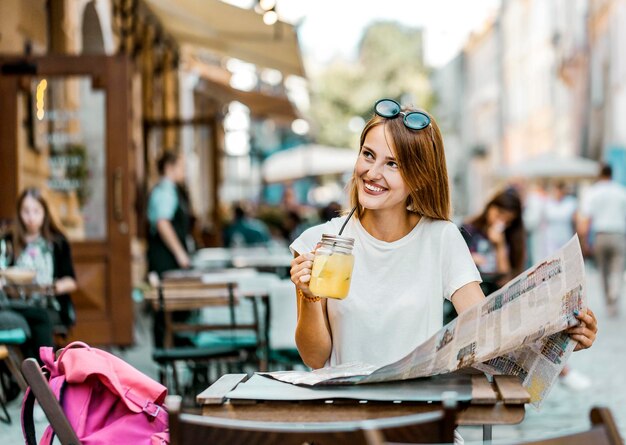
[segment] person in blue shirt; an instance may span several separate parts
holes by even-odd
[[[161,179],[152,190],[149,197],[147,212],[149,225],[148,238],[148,270],[156,272],[160,275],[169,270],[185,268],[190,267],[190,260],[186,245],[186,238],[189,231],[190,212],[188,202],[182,194],[179,187],[185,180],[185,165],[183,157],[179,154],[171,151],[165,151],[156,163]]]
[[[183,156],[175,152],[165,151],[157,162],[158,171],[161,177],[159,181],[151,191],[148,202],[147,215],[149,224],[147,257],[148,261],[148,270],[162,276],[165,271],[188,268],[191,264],[186,245],[186,238],[189,231],[190,210],[186,196],[181,192],[185,177],[185,164]],[[164,336],[164,321],[162,312],[156,312],[154,316],[153,332],[155,347],[162,347]],[[185,321],[192,313],[188,311],[177,311],[172,314],[173,321]],[[178,344],[179,339],[175,338],[175,343]]]
[[[249,216],[244,208],[241,204],[234,205],[234,220],[224,229],[224,245],[227,247],[264,245],[272,238],[267,225],[260,220]]]

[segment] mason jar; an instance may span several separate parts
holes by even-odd
[[[327,234],[323,234],[320,244],[315,254],[309,286],[310,291],[316,296],[329,298],[344,299],[348,296],[354,262],[354,257],[352,253],[354,242],[353,238]]]

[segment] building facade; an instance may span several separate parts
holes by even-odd
[[[93,344],[130,344],[132,340],[132,288],[144,280],[143,248],[146,231],[146,205],[149,192],[157,179],[155,161],[166,148],[186,154],[189,195],[202,226],[210,233],[209,242],[219,243],[221,187],[225,180],[226,134],[224,122],[231,102],[243,103],[251,119],[274,119],[287,127],[297,115],[281,84],[268,92],[259,80],[246,91],[233,87],[227,61],[234,57],[249,61],[258,80],[263,70],[271,69],[286,75],[305,76],[293,26],[280,22],[268,28],[254,11],[237,8],[219,1],[85,0],[9,0],[0,2],[0,135],[0,172],[5,180],[0,219],[12,221],[16,218],[15,202],[20,191],[29,186],[41,187],[71,243],[79,288],[74,296],[79,320],[71,335]],[[232,33],[239,33],[239,39],[233,42]],[[271,60],[266,54],[279,54]],[[272,38],[258,38],[263,33]]]
[[[463,160],[468,181],[459,181],[460,168],[453,185],[466,206],[459,208],[471,215],[487,200],[492,192],[514,178],[507,174],[510,168],[547,154],[565,158],[578,156],[611,163],[619,180],[626,181],[626,150],[620,117],[626,105],[624,94],[624,56],[620,50],[626,44],[622,25],[626,24],[625,2],[618,0],[503,0],[498,12],[468,38],[461,52],[463,61],[459,82],[463,85],[459,104],[446,99],[451,86],[435,80],[434,85],[440,101],[438,115],[454,115],[454,109],[461,106],[463,110],[462,128],[444,128],[444,136],[458,142],[455,157]],[[454,61],[434,74],[434,79],[445,78]]]

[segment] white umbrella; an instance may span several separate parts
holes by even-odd
[[[278,152],[268,157],[262,164],[263,179],[268,183],[280,182],[299,179],[307,177],[334,174],[342,174],[353,170],[358,154],[355,150],[311,144],[306,144],[294,148]]]
[[[576,179],[595,178],[599,173],[600,166],[598,162],[593,160],[576,156],[562,156],[551,152],[542,154],[536,157],[525,160],[513,165],[506,167],[501,171],[500,176],[505,177],[522,177],[532,179],[548,178],[563,179]]]

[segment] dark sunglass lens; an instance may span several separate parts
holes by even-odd
[[[418,112],[411,112],[404,117],[404,121],[407,127],[416,130],[420,130],[426,127],[430,124],[430,118],[426,114]]]
[[[399,104],[392,100],[386,99],[378,101],[375,107],[375,112],[379,115],[383,117],[389,118],[394,117],[398,115],[401,109]]]

